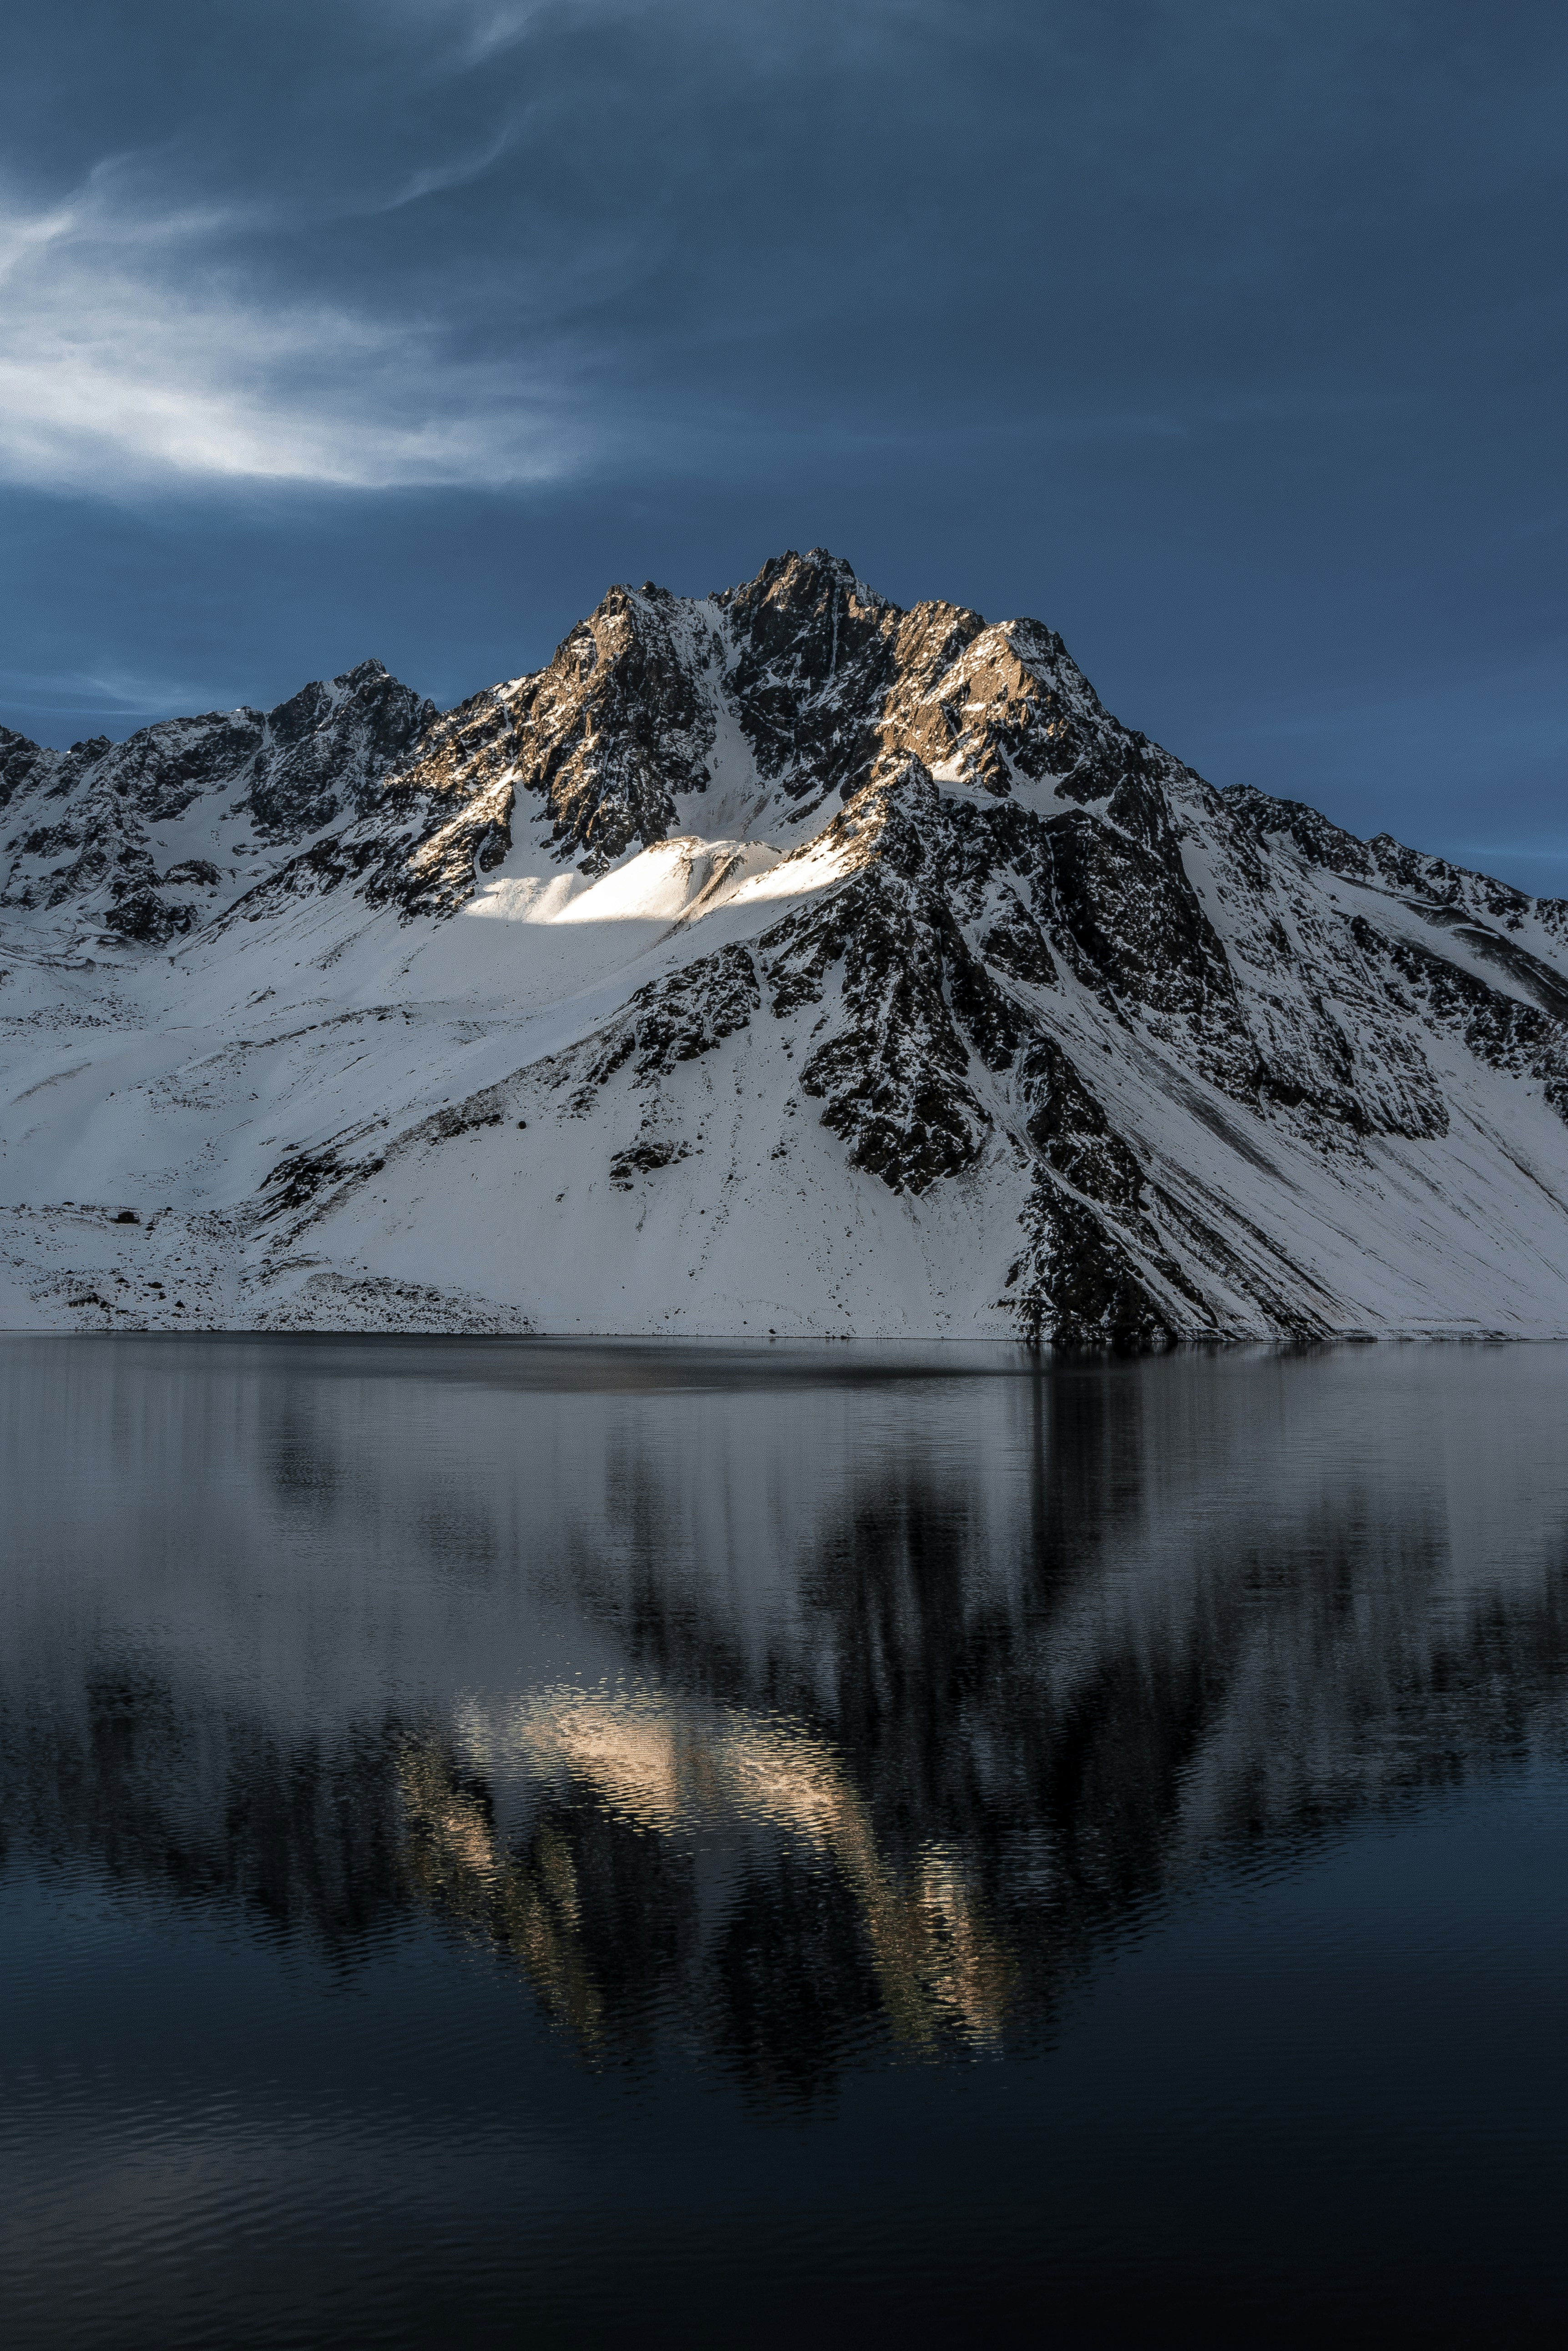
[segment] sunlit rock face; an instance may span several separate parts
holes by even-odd
[[[179,722],[60,754],[0,737],[0,925],[7,1113],[0,1322],[960,1336],[1135,1341],[1411,1330],[1568,1332],[1568,904],[1536,899],[1249,789],[1221,792],[1107,712],[1052,630],[931,602],[904,612],[820,549],[704,600],[617,587],[546,666],[439,715],[371,662],[276,709]]]

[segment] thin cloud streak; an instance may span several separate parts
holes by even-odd
[[[233,258],[234,239],[256,225],[248,211],[154,199],[112,163],[99,167],[67,203],[31,210],[13,200],[0,214],[0,477],[36,487],[117,491],[171,481],[288,482],[341,488],[539,484],[561,479],[582,462],[584,432],[547,384],[528,382],[517,364],[466,360],[454,354],[442,321],[383,317],[330,301],[277,298]]]
[[[398,211],[430,196],[473,184],[497,163],[515,141],[516,130],[508,124],[477,153],[445,164],[422,168],[389,197],[366,208],[370,213],[382,214]]]
[[[97,720],[128,719],[136,726],[162,720],[172,708],[193,713],[233,707],[223,692],[183,677],[91,672],[33,673],[0,669],[0,698],[25,694],[36,714],[57,712],[78,721],[86,715]]]

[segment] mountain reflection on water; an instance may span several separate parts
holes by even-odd
[[[551,2009],[590,2051],[602,2048],[663,1980],[680,1985],[683,2013],[710,2017],[720,2043],[774,2080],[800,2076],[829,2057],[852,2024],[883,2015],[899,2044],[934,2051],[945,2037],[981,2046],[998,2039],[1017,1970],[986,1921],[957,1851],[926,1845],[900,1876],[880,1849],[869,1806],[837,1751],[791,1724],[730,1708],[705,1717],[664,1698],[564,1690],[533,1700],[501,1726],[475,1720],[460,1744],[471,1773],[459,1781],[439,1749],[410,1748],[402,1775],[414,1876],[429,1897],[519,1959]],[[526,1834],[503,1843],[481,1791],[521,1766],[552,1792]],[[729,1849],[717,1932],[704,1932],[699,1839]]]
[[[769,2097],[816,2096],[851,2063],[983,2055],[1050,2039],[1066,1991],[1185,1886],[1217,1870],[1273,1868],[1360,1815],[1565,1744],[1568,1485],[1561,1458],[1568,1350],[1422,1347],[1044,1362],[1008,1351],[87,1339],[7,1343],[4,1356],[8,1552],[0,1795],[9,1867],[86,1868],[107,1886],[225,1907],[344,1967],[421,1917],[520,1974],[559,2030],[595,2066],[682,2048]]]

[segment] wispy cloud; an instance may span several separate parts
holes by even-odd
[[[530,381],[524,364],[476,361],[455,353],[443,321],[285,295],[235,256],[256,224],[245,209],[185,203],[149,187],[147,175],[121,162],[101,164],[67,201],[42,207],[0,201],[0,475],[20,482],[111,491],[182,478],[371,487],[546,481],[573,470],[584,435],[541,375]],[[396,204],[477,174],[499,151],[498,143],[465,162],[412,176]]]
[[[111,668],[57,671],[0,669],[0,703],[9,709],[25,705],[35,722],[54,714],[68,714],[75,725],[127,720],[143,722],[162,717],[171,710],[193,711],[225,707],[225,691],[184,675],[145,674]]]
[[[514,141],[515,131],[509,123],[475,152],[443,164],[421,167],[389,195],[374,203],[369,209],[380,213],[391,213],[432,195],[472,184],[497,163]]]
[[[380,29],[391,16],[401,21],[404,29],[434,41],[448,72],[464,73],[485,65],[524,42],[543,23],[590,24],[645,14],[662,6],[668,15],[690,16],[713,0],[374,0],[371,13]]]

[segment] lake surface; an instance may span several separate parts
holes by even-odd
[[[1568,2257],[1568,1349],[1396,1346],[1040,1362],[1006,1349],[81,1337],[0,1340],[0,2326],[30,2346],[925,2341],[992,2335],[1060,2343],[1559,2340]]]

